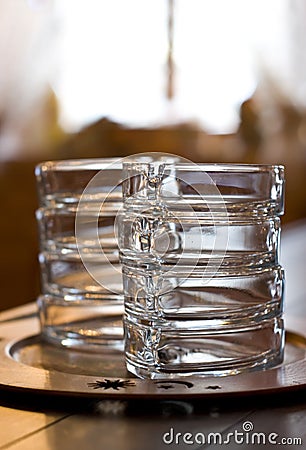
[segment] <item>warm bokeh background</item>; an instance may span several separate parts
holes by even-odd
[[[306,22],[306,6],[300,0],[289,0],[265,1],[218,0],[185,2],[181,0],[165,0],[161,3],[154,0],[107,0],[93,1],[90,7],[86,1],[54,0],[1,0],[0,5],[0,195],[2,208],[0,226],[0,310],[35,300],[39,292],[38,239],[35,217],[37,202],[34,172],[35,165],[43,160],[118,156],[150,151],[178,154],[196,162],[282,163],[286,169],[286,213],[283,219],[285,225],[306,217],[306,55],[304,49]],[[255,24],[249,25],[251,15]]]

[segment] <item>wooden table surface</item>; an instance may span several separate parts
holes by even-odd
[[[79,399],[69,400],[17,394],[0,391],[0,449],[25,450],[29,449],[84,450],[98,449],[113,450],[156,450],[170,448],[192,449],[215,448],[214,439],[223,439],[218,448],[240,449],[245,448],[275,448],[275,443],[284,448],[306,448],[306,388],[295,393],[282,394],[264,397],[239,398],[214,401],[192,401],[164,400],[153,402],[147,401],[139,402]],[[285,318],[287,326],[299,330],[306,330],[306,303],[304,298],[306,290],[306,222],[301,222],[290,226],[283,232],[281,261],[286,271],[286,307]],[[258,445],[247,443],[248,439],[262,439]],[[210,444],[202,444],[203,437],[210,440]],[[5,320],[7,311],[0,315],[0,320]],[[226,439],[230,440],[230,444],[225,444]],[[262,434],[256,437],[253,433]]]

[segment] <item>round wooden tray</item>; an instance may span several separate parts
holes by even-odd
[[[0,315],[0,351],[3,355],[0,359],[0,389],[61,396],[92,398],[143,399],[184,399],[232,397],[295,391],[306,388],[306,337],[302,334],[286,331],[285,359],[283,364],[270,370],[244,373],[235,376],[195,378],[185,378],[166,380],[143,380],[135,378],[126,371],[124,363],[124,356],[121,351],[108,349],[102,346],[99,352],[87,352],[57,347],[44,342],[39,335],[39,323],[35,313],[35,307],[31,305]]]

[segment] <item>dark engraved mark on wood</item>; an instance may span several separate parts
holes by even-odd
[[[111,389],[118,390],[121,388],[123,388],[135,386],[134,382],[130,380],[119,380],[121,379],[114,380],[104,379],[103,381],[99,380],[97,380],[94,382],[88,383],[88,387],[90,387],[94,389],[105,389],[103,390]]]
[[[157,387],[164,389],[170,389],[174,387],[173,384],[178,384],[186,386],[189,389],[193,387],[194,386],[193,383],[187,381],[175,380],[171,380],[167,381],[163,380],[156,380],[154,383],[160,386]]]

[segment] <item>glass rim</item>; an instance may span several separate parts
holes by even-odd
[[[86,158],[74,159],[52,160],[43,161],[37,164],[35,168],[35,172],[61,171],[86,170],[101,170],[106,168],[110,165],[112,169],[122,170],[121,157],[112,157],[108,158]]]
[[[126,160],[132,162],[144,164],[148,163],[159,162],[161,163],[165,161],[172,164],[182,160],[182,158],[176,155],[168,154],[161,154],[157,152],[149,152],[143,153],[125,156],[109,157],[87,158],[77,158],[53,160],[48,160],[42,161],[36,165],[36,172],[47,171],[59,171],[82,170],[101,170],[111,166],[110,168],[121,170],[123,166],[123,162]],[[189,164],[193,164],[191,160]],[[158,157],[155,155],[161,155]]]
[[[283,164],[266,164],[236,163],[218,162],[214,163],[186,161],[179,160],[175,161],[175,155],[169,155],[169,162],[167,158],[163,159],[150,160],[152,154],[148,153],[148,157],[144,154],[140,154],[138,158],[134,155],[119,157],[93,158],[68,159],[56,160],[49,160],[40,162],[36,166],[36,171],[62,171],[85,170],[101,170],[109,167],[115,170],[121,170],[126,167],[133,167],[136,169],[154,164],[163,165],[167,168],[174,167],[181,170],[192,171],[221,172],[247,173],[248,172],[255,173],[279,171],[284,171],[285,167]]]
[[[160,161],[144,162],[132,160],[130,161],[127,160],[122,163],[123,168],[127,168],[131,167],[137,169],[143,167],[147,167],[152,164],[164,165],[166,169],[167,168],[176,168],[181,170],[192,171],[215,172],[225,173],[229,172],[236,173],[260,173],[280,171],[284,171],[285,166],[281,164],[260,164],[238,163],[202,163],[192,162],[188,163],[184,162],[177,162],[173,163],[165,161],[166,162]]]

